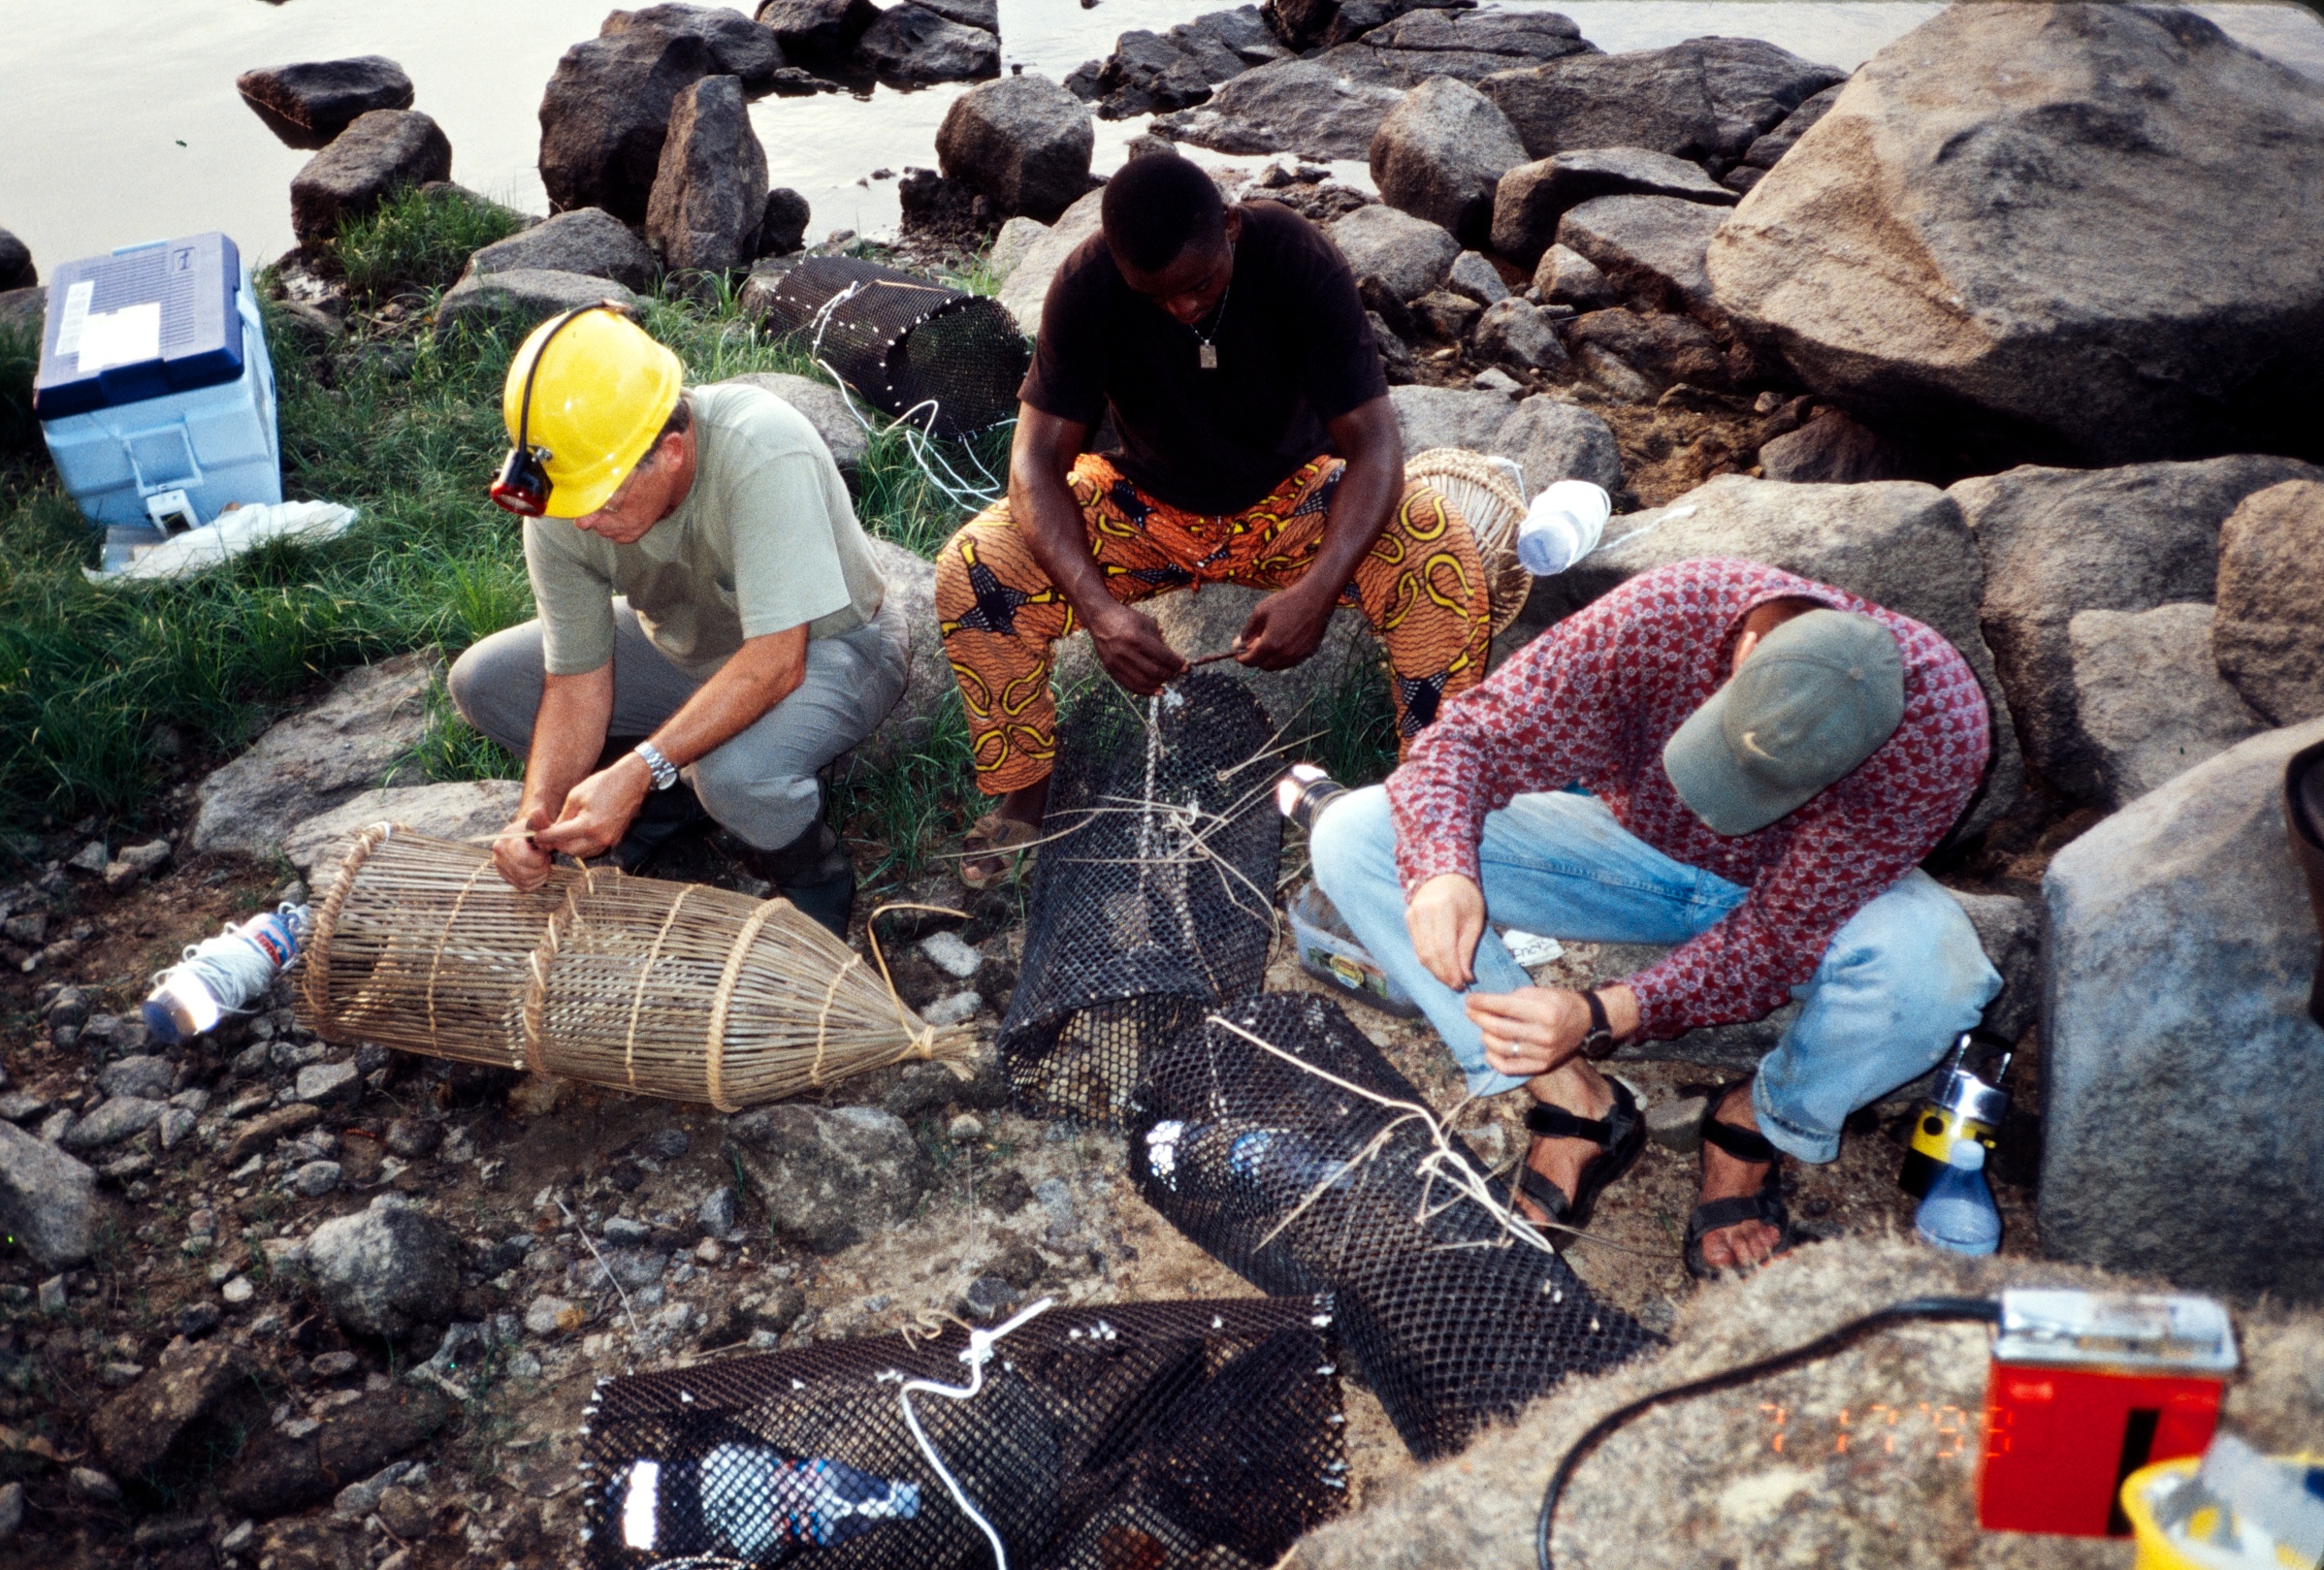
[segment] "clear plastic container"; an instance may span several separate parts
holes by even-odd
[[[1984,1172],[1985,1152],[1983,1146],[1971,1138],[1955,1140],[1945,1165],[1937,1173],[1916,1215],[1917,1231],[1922,1241],[1963,1255],[1986,1255],[1996,1251],[2003,1226]]]

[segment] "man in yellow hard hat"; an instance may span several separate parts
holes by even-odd
[[[687,785],[702,809],[747,847],[745,864],[810,914],[844,933],[854,890],[853,865],[822,817],[819,770],[869,735],[903,693],[908,668],[907,627],[886,589],[828,448],[804,417],[770,391],[740,384],[684,388],[678,358],[610,304],[565,314],[538,327],[519,349],[504,384],[504,418],[514,446],[492,489],[495,501],[524,516],[524,548],[539,619],[487,637],[461,656],[448,678],[452,699],[469,723],[529,760],[520,811],[493,847],[498,870],[520,889],[539,885],[558,852],[636,866],[691,816]]]

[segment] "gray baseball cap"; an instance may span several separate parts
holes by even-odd
[[[1883,745],[1899,725],[1904,706],[1902,660],[1893,635],[1871,616],[1821,608],[1782,624],[1763,637],[1734,675],[1680,726],[1663,749],[1663,765],[1682,801],[1707,825],[1724,837],[1750,834],[1776,821],[1853,771]]]

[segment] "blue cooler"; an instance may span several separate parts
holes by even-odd
[[[273,504],[282,500],[274,383],[250,272],[231,239],[211,233],[131,247],[60,266],[52,275],[34,407],[61,479],[87,517],[100,526],[151,538],[212,523],[229,503]]]

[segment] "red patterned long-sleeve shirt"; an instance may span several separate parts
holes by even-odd
[[[1840,926],[1929,854],[1959,817],[1981,780],[1990,746],[1989,709],[1974,673],[1948,640],[1928,626],[1845,592],[1759,563],[1716,558],[1673,563],[1633,578],[1537,637],[1476,688],[1446,706],[1388,782],[1404,889],[1444,873],[1476,878],[1483,817],[1520,794],[1580,785],[1601,800],[1628,831],[1673,858],[1746,887],[1746,897],[1719,922],[1630,978],[1646,1038],[1765,1015],[1812,975]],[[1764,830],[1732,838],[1716,835],[1679,798],[1661,762],[1666,740],[1727,679],[1743,617],[1761,602],[1793,595],[1874,617],[1897,638],[1907,701],[1894,735],[1853,772]]]

